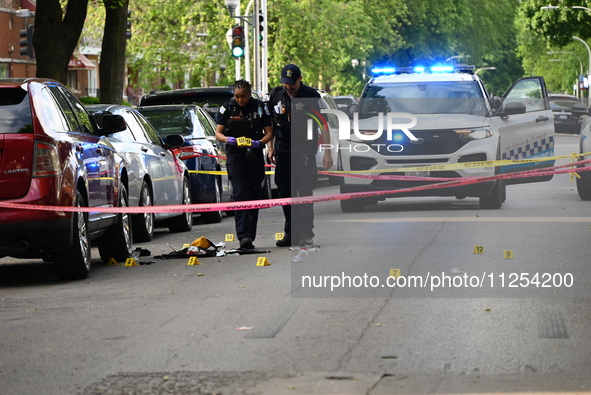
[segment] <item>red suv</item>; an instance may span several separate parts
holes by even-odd
[[[123,130],[126,124],[120,116],[110,115],[111,119],[104,123],[104,129],[99,129],[94,120],[71,92],[58,82],[46,79],[0,79],[0,202],[24,204],[75,207],[124,207],[128,205],[125,164],[109,142],[100,136]],[[131,256],[132,248],[130,218],[128,214],[71,212],[13,208],[5,206],[0,208],[0,257],[39,258],[53,262],[57,276],[65,280],[86,278],[91,268],[91,241],[97,240],[101,258],[106,261],[113,257],[120,262]]]

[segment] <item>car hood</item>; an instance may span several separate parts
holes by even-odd
[[[481,127],[489,124],[489,118],[485,117],[467,114],[410,114],[392,118],[392,124],[398,125],[397,130],[403,127],[407,127],[411,130],[430,130],[457,129]],[[377,129],[379,122],[378,116],[359,120],[358,124],[360,130],[368,130]],[[387,121],[383,119],[383,128],[387,129]],[[416,119],[416,124],[412,125]]]

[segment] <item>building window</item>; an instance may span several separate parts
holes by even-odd
[[[5,63],[0,63],[0,78],[8,78],[9,76],[9,64]]]

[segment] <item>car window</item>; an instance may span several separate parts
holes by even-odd
[[[215,128],[210,121],[209,122],[210,117],[208,117],[201,111],[196,111],[196,114],[199,120],[199,121],[203,127],[206,136],[215,136]]]
[[[48,88],[51,92],[58,105],[65,117],[65,119],[68,125],[67,130],[72,131],[81,131],[78,121],[71,106],[68,102],[62,95],[59,89],[55,86],[49,86]]]
[[[29,95],[24,89],[18,88],[4,88],[0,90],[0,133],[4,134],[21,133],[33,133],[33,123],[29,101]]]
[[[526,112],[532,112],[546,109],[544,100],[543,99],[543,89],[541,85],[541,81],[535,78],[531,79],[521,80],[517,82],[505,98],[505,103],[516,102],[522,102],[526,107]]]
[[[374,114],[380,112],[402,112],[416,114],[432,114],[465,113],[484,115],[486,111],[483,92],[476,81],[422,81],[420,82],[406,82],[369,85],[361,103],[360,117]],[[468,99],[468,103],[464,104],[465,99]]]
[[[570,99],[552,99],[551,97],[550,102],[550,108],[554,111],[571,111],[573,106],[573,105],[578,104],[578,101]]]
[[[156,110],[142,111],[142,113],[154,127],[160,136],[164,136],[172,134],[179,134],[185,136],[191,136],[193,133],[193,122],[191,113],[180,109],[169,109],[167,110]],[[200,123],[196,121],[195,125],[196,137],[204,137],[205,133]]]
[[[136,141],[142,143],[149,143],[149,140],[143,132],[141,127],[134,115],[131,111],[125,110],[121,114],[124,118],[127,124],[128,128],[122,132],[114,133],[113,137],[126,141]]]
[[[153,127],[141,114],[134,113],[134,115],[137,120],[142,126],[147,138],[149,139],[151,143],[155,145],[162,146],[162,140],[155,129]]]
[[[48,87],[44,86],[38,94],[33,95],[33,100],[35,108],[42,108],[44,111],[38,111],[36,114],[43,128],[49,130],[53,130],[59,132],[68,132],[71,128],[64,112],[60,110],[54,95],[50,91]]]
[[[68,91],[64,89],[60,89],[61,91],[71,104],[73,110],[78,120],[81,125],[82,131],[89,133],[93,133],[97,129],[96,125],[84,107],[73,94]]]

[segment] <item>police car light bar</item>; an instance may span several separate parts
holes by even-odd
[[[437,73],[466,73],[473,74],[476,66],[462,65],[437,65],[428,68],[423,66],[407,67],[393,68],[395,67],[378,67],[371,69],[372,75],[408,74]]]

